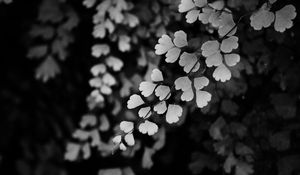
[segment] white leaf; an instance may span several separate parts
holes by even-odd
[[[160,101],[165,100],[169,98],[171,94],[170,95],[170,90],[169,86],[163,85],[159,85],[155,90],[155,96],[156,94],[157,98],[158,96]]]
[[[93,76],[98,76],[100,74],[104,74],[106,71],[106,66],[105,65],[101,63],[101,64],[94,65],[91,69],[91,74],[92,72]]]
[[[240,56],[237,54],[224,54],[224,59],[226,64],[231,67],[236,65],[240,60]]]
[[[165,61],[168,63],[172,63],[176,62],[180,54],[181,50],[179,48],[175,47],[173,48],[172,48],[167,52]]]
[[[181,98],[182,101],[191,101],[194,97],[193,89],[191,88],[187,90],[182,93]]]
[[[111,56],[109,57],[105,60],[108,67],[110,67],[115,71],[120,71],[124,64],[123,61],[118,58]]]
[[[109,95],[112,93],[112,89],[108,86],[107,85],[103,85],[100,87],[100,91],[102,94]]]
[[[178,122],[179,121],[179,117],[181,117],[183,110],[181,106],[174,104],[169,104],[166,115],[166,121],[171,124],[174,123]]]
[[[141,97],[140,95],[134,94],[133,95],[132,94],[127,102],[127,108],[129,109],[133,109],[143,104],[144,104],[144,102]]]
[[[213,76],[217,82],[218,81],[225,82],[225,81],[230,80],[231,76],[231,73],[229,69],[223,64],[222,64],[216,68],[213,73]]]
[[[118,144],[121,143],[122,137],[121,135],[119,135],[115,136],[112,140],[112,141],[114,144]]]
[[[222,64],[222,56],[220,52],[217,52],[207,57],[205,61],[207,66],[207,67],[218,66]]]
[[[164,101],[162,101],[160,102],[154,106],[153,110],[156,112],[158,113],[156,114],[161,114],[165,113],[167,109],[166,102]]]
[[[180,77],[176,79],[174,83],[175,87],[176,90],[180,90],[181,89],[183,91],[185,91],[191,88],[191,85],[192,83],[188,76],[182,76],[184,77]]]
[[[127,144],[127,145],[132,146],[135,144],[135,140],[133,135],[131,132],[130,134],[126,134],[124,138],[124,139]]]
[[[190,10],[195,7],[195,5],[193,1],[194,0],[181,0],[181,2],[178,7],[179,12],[181,13],[186,12]]]
[[[98,58],[103,55],[107,55],[110,51],[110,47],[106,44],[97,44],[93,46],[92,47],[92,55],[97,58]]]
[[[159,82],[164,80],[163,77],[162,72],[158,69],[156,68],[152,70],[151,76],[151,80],[154,82]]]
[[[192,54],[185,52],[180,56],[179,65],[183,67],[184,67],[184,71],[187,73],[191,72],[189,71],[195,72],[199,69],[200,65],[200,63],[199,63],[197,58],[195,54]]]
[[[216,0],[218,1],[214,1],[214,2],[209,4],[209,6],[216,10],[222,10],[224,8],[225,4],[223,0]]]
[[[144,82],[141,82],[139,86],[139,91],[140,89],[141,93],[144,97],[148,97],[152,94],[154,90],[157,85],[151,82],[146,81],[142,81]]]
[[[264,27],[269,27],[274,20],[274,16],[273,12],[271,12],[270,13],[269,8],[267,3],[264,3],[259,10],[251,15],[250,20],[251,20],[250,25],[256,30],[260,30]]]
[[[147,118],[151,116],[152,112],[151,113],[151,108],[149,107],[144,107],[140,109],[138,113],[139,117],[143,118]]]
[[[198,107],[201,108],[205,107],[211,99],[212,95],[211,97],[211,94],[206,91],[197,90],[196,93],[196,102]]]
[[[108,119],[106,115],[104,114],[103,113],[100,117],[100,123],[99,130],[105,132],[103,131],[108,131],[109,127],[110,129],[110,124]]]
[[[219,17],[220,19],[220,23],[218,31],[219,36],[223,37],[224,36],[227,34],[227,36],[231,36],[235,34],[237,30],[237,28],[235,22],[233,20],[232,14],[226,12],[222,12],[221,16]]]
[[[105,73],[102,78],[103,83],[109,86],[112,86],[116,84],[116,79],[109,73]]]
[[[203,76],[201,77],[194,78],[194,86],[196,90],[201,90],[201,89],[209,84],[209,79]]]
[[[121,35],[120,37],[119,35],[118,46],[119,50],[122,52],[129,51],[131,47],[130,46],[130,40],[131,40],[129,36],[125,35]]]
[[[198,18],[200,11],[201,10],[193,10],[189,11],[186,15],[186,22],[189,23],[194,23]]]
[[[155,45],[155,54],[160,55],[164,54],[165,53],[170,49],[174,47],[174,43],[173,45],[171,38],[167,35],[164,34],[158,41],[158,44]]]
[[[140,124],[138,128],[140,132],[144,134],[148,134],[150,136],[155,134],[158,130],[158,126],[154,123],[147,120],[145,120],[145,122]]]
[[[79,153],[81,146],[79,144],[73,143],[68,143],[66,149],[66,151],[64,157],[65,160],[74,161],[76,160],[79,154]]]
[[[220,48],[222,52],[226,53],[230,53],[233,49],[237,49],[238,47],[238,37],[234,36],[230,36],[230,37],[223,40],[221,44],[221,47]]]
[[[120,128],[123,132],[127,133],[131,132],[134,128],[134,123],[129,121],[122,121],[120,124]]]
[[[209,18],[213,12],[213,11],[212,9],[208,7],[204,7],[203,9],[202,7],[202,13],[200,13],[198,17],[199,21],[200,21],[204,24],[208,24],[209,20]]]
[[[127,148],[124,144],[125,143],[120,143],[119,146],[120,150],[124,151],[128,149]]]
[[[202,55],[205,57],[207,57],[219,51],[220,44],[219,43],[217,40],[212,40],[214,41],[206,41],[206,42],[202,44],[201,48],[202,52]]]
[[[174,39],[173,41],[176,47],[180,47],[178,48],[184,47],[188,45],[187,39],[187,35],[184,31],[180,30],[174,33]]]
[[[201,8],[205,6],[206,4],[207,6],[207,0],[194,0],[196,6]]]
[[[296,17],[297,13],[296,12],[296,8],[292,5],[287,5],[281,9],[277,11],[276,10],[275,17],[275,21],[274,26],[275,30],[279,32],[283,32],[287,29],[291,28],[293,25],[293,24],[292,20]]]
[[[89,80],[89,84],[91,87],[100,88],[101,87],[103,83],[102,84],[102,79],[98,77],[95,77]]]
[[[84,128],[88,126],[95,126],[97,122],[97,119],[95,115],[87,114],[83,116],[80,122],[80,124],[79,124],[81,128]]]

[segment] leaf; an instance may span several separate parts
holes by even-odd
[[[156,114],[161,114],[165,113],[167,109],[166,102],[164,101],[162,101],[160,102],[154,106],[153,110],[156,112],[158,113]]]
[[[221,117],[220,117],[210,126],[209,131],[210,136],[215,140],[223,140],[224,138],[224,137],[221,131],[226,125],[226,124],[225,120]]]
[[[141,82],[139,86],[139,91],[140,89],[141,93],[144,97],[148,97],[152,94],[154,90],[157,85],[151,82],[146,81],[142,81],[144,82]]]
[[[120,37],[119,35],[118,46],[118,47],[121,52],[129,51],[131,47],[130,44],[130,40],[131,40],[129,36],[125,35],[121,35]]]
[[[223,0],[218,0],[216,1],[215,1],[209,4],[209,6],[216,10],[222,10],[224,8],[225,4]]]
[[[175,123],[179,121],[179,117],[183,115],[182,114],[183,110],[181,106],[174,104],[169,104],[166,115],[166,121],[170,124]]]
[[[182,76],[184,77],[180,77],[176,79],[174,83],[175,87],[176,90],[180,90],[181,89],[183,91],[185,91],[191,88],[191,85],[192,83],[188,76]]]
[[[238,37],[234,36],[231,36],[223,40],[222,41],[220,48],[221,51],[225,53],[230,53],[233,49],[237,49],[238,47]]]
[[[100,88],[100,91],[102,94],[109,95],[112,93],[112,89],[108,86],[104,84],[104,86],[103,84]]]
[[[109,86],[112,86],[116,84],[116,79],[109,73],[105,73],[102,78],[103,83]]]
[[[231,67],[236,65],[240,60],[240,56],[237,54],[224,54],[224,58],[225,62],[227,65],[227,66]]]
[[[218,31],[219,36],[223,37],[224,36],[227,34],[227,36],[231,36],[235,34],[237,30],[237,28],[235,22],[233,20],[232,14],[226,12],[222,12],[221,16],[219,17],[220,19],[220,23]]]
[[[151,80],[154,82],[159,82],[164,80],[163,77],[162,72],[158,69],[156,68],[152,70],[151,76]]]
[[[205,91],[197,90],[196,93],[196,101],[197,105],[199,108],[203,108],[203,107],[207,106],[208,102],[211,101],[211,96],[212,98],[211,94]]]
[[[181,0],[181,1],[178,7],[178,11],[181,13],[186,12],[194,8],[195,7],[196,7],[193,1],[194,0]]]
[[[91,155],[91,151],[90,147],[88,143],[86,143],[81,147],[83,154],[83,159],[88,159]]]
[[[163,34],[159,40],[158,39],[158,44],[155,45],[155,54],[160,55],[164,54],[165,53],[169,50],[174,47],[174,44],[173,44],[171,39],[168,35],[164,34],[164,36]]]
[[[79,125],[80,125],[81,128],[84,128],[88,126],[95,126],[97,124],[97,120],[95,115],[87,114],[88,115],[84,115],[81,120]]]
[[[188,45],[187,39],[187,35],[184,31],[180,30],[174,33],[174,38],[173,43],[174,41],[175,46],[180,48],[184,47]]]
[[[99,170],[98,175],[122,175],[122,172],[120,168],[112,168],[110,169],[103,169]]]
[[[147,120],[144,121],[144,122],[140,124],[138,128],[140,132],[144,134],[148,134],[150,136],[155,134],[158,130],[158,126],[154,123]]]
[[[127,108],[129,109],[133,109],[143,104],[144,104],[144,102],[140,96],[136,94],[133,94],[133,96],[132,94],[127,102]]]
[[[193,100],[194,96],[193,89],[191,88],[187,90],[182,93],[181,98],[182,101],[189,101]]]
[[[279,151],[283,151],[289,149],[290,147],[290,133],[288,132],[278,132],[273,134],[269,137],[269,139],[270,145],[275,148]]]
[[[200,90],[206,86],[208,86],[209,82],[209,79],[203,76],[202,77],[198,77],[194,78],[194,86],[196,90]]]
[[[250,20],[251,21],[250,24],[255,30],[261,30],[264,26],[264,28],[269,27],[274,20],[275,17],[274,16],[273,12],[271,12],[270,13],[269,8],[267,3],[264,3],[259,10],[251,15]]]
[[[163,85],[159,85],[155,90],[155,96],[156,94],[157,98],[158,96],[160,101],[165,100],[169,98],[171,94],[170,95],[170,90],[169,86]]]
[[[96,2],[96,0],[84,0],[83,3],[84,6],[88,8],[90,8],[94,6]]]
[[[122,121],[120,124],[120,130],[121,130],[126,133],[128,133],[132,131],[133,131],[134,127],[134,123],[129,121]]]
[[[231,73],[229,69],[223,64],[222,64],[216,68],[213,73],[213,76],[217,82],[218,81],[225,82],[225,81],[230,80],[231,76]]]
[[[203,9],[202,7],[202,13],[200,13],[198,17],[199,21],[200,21],[204,24],[208,24],[209,22],[209,18],[213,12],[213,9],[212,9],[208,7],[204,7]]]
[[[126,134],[124,137],[124,139],[127,144],[127,145],[131,146],[135,145],[135,140],[132,133],[128,133],[130,134]]]
[[[194,23],[198,18],[200,11],[201,10],[193,10],[189,11],[186,15],[186,22],[192,24],[190,23]]]
[[[155,152],[155,150],[151,148],[145,147],[142,159],[142,166],[143,168],[147,168],[148,169],[152,167],[153,165],[152,157]]]
[[[47,82],[50,78],[54,78],[59,72],[60,74],[60,69],[57,63],[52,56],[48,56],[38,67],[35,74],[36,79],[40,79],[44,82]]]
[[[200,67],[200,63],[199,63],[197,58],[195,54],[192,54],[185,52],[180,56],[179,65],[183,67],[185,72],[187,73],[192,72],[196,72]]]
[[[104,74],[106,71],[107,70],[105,65],[101,63],[96,65],[95,65],[91,68],[91,72],[93,75],[94,76],[98,76],[100,74]]]
[[[108,119],[106,115],[104,114],[103,113],[100,117],[100,123],[99,130],[103,132],[106,131],[108,131],[110,127],[110,124]]]
[[[222,56],[220,52],[217,52],[211,55],[206,58],[205,62],[208,68],[209,67],[216,66],[220,66],[222,63]]]
[[[110,56],[104,61],[106,61],[106,65],[109,67],[110,67],[115,71],[120,71],[124,64],[123,61],[118,58],[111,56]]]
[[[66,151],[64,157],[65,160],[71,161],[75,161],[77,158],[78,157],[81,146],[79,144],[73,143],[69,142],[71,143],[67,143]]]
[[[120,135],[118,135],[116,136],[112,139],[112,142],[115,144],[120,144],[122,140],[122,136]]]
[[[110,52],[110,47],[106,44],[95,44],[97,45],[93,45],[92,48],[92,56],[96,57],[97,58],[101,57],[102,56],[108,55]]]
[[[235,175],[248,175],[253,173],[254,171],[252,165],[249,164],[245,162],[238,162],[236,166],[235,173]]]
[[[158,132],[154,135],[153,136],[154,139],[156,140],[152,147],[153,149],[157,151],[162,149],[164,147],[166,140],[166,132],[164,127],[161,127]]]
[[[194,0],[196,6],[201,8],[205,6],[206,4],[207,6],[207,0]]]
[[[37,45],[39,46],[34,46],[30,48],[27,54],[27,57],[30,58],[41,58],[45,56],[46,56],[48,49],[47,45]]]
[[[283,8],[277,11],[276,10],[275,17],[275,21],[274,26],[275,30],[279,32],[283,32],[287,29],[291,28],[293,26],[293,22],[292,20],[296,17],[297,13],[296,12],[296,8],[292,5],[289,4],[289,5],[284,6]]]
[[[151,116],[152,112],[151,113],[151,108],[149,107],[144,107],[140,109],[138,113],[139,117],[143,118],[147,118]]]
[[[232,153],[230,153],[227,157],[224,163],[223,167],[226,173],[231,173],[232,167],[236,166],[237,162],[236,158],[234,157]]]
[[[212,40],[214,41],[206,41],[206,42],[202,44],[201,48],[202,52],[202,55],[205,57],[207,57],[217,52],[219,52],[219,49],[220,45],[218,41],[216,40]]]
[[[181,50],[179,48],[175,47],[173,48],[172,48],[167,52],[165,61],[168,63],[172,63],[176,62],[180,54]]]

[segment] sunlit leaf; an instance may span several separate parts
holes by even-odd
[[[178,122],[180,117],[182,116],[182,114],[183,110],[181,106],[174,104],[169,104],[166,115],[166,121],[171,124],[174,123]]]
[[[199,108],[202,108],[208,105],[208,102],[211,101],[212,96],[209,92],[200,90],[196,90],[196,103]]]
[[[209,67],[216,66],[220,66],[222,63],[222,59],[223,57],[221,53],[219,52],[217,52],[211,55],[206,58],[205,62],[208,68]]]
[[[134,123],[129,121],[122,121],[120,124],[120,128],[123,132],[128,133],[132,131],[134,127]]]
[[[185,72],[187,73],[191,72],[189,71],[196,72],[200,67],[200,63],[199,63],[197,58],[195,54],[192,54],[190,53],[185,52],[180,56],[179,65],[183,67]]]
[[[165,113],[167,109],[166,102],[164,101],[162,101],[160,102],[154,106],[153,110],[156,112],[158,113],[156,114],[161,114]]]
[[[127,144],[127,145],[132,146],[135,144],[135,140],[133,134],[131,133],[127,134],[124,136],[124,139]]]
[[[124,64],[123,61],[116,57],[111,56],[107,58],[105,59],[107,60],[105,60],[108,67],[110,67],[115,71],[120,71]]]
[[[207,57],[219,51],[220,44],[219,43],[217,40],[212,40],[214,41],[207,41],[204,43],[203,43],[201,47],[202,53],[203,56]]]
[[[168,63],[172,63],[176,62],[180,54],[181,50],[179,48],[175,47],[173,48],[172,48],[167,52],[165,61]]]
[[[174,33],[174,39],[173,41],[176,47],[180,47],[178,48],[184,47],[188,45],[187,39],[187,35],[184,31],[180,30]]]
[[[93,46],[92,49],[92,55],[97,58],[101,57],[102,55],[106,56],[105,55],[109,54],[110,50],[110,47],[106,44],[97,44]]]
[[[275,18],[273,12],[269,12],[270,8],[269,8],[267,3],[264,3],[259,10],[251,15],[250,20],[251,20],[250,25],[256,30],[261,30],[263,28],[269,27],[274,20]]]
[[[188,76],[183,76],[185,77],[180,77],[176,79],[174,83],[175,87],[176,90],[180,90],[185,91],[191,88],[191,85],[192,83]]]
[[[154,82],[159,82],[164,80],[163,77],[162,72],[158,69],[156,68],[152,70],[151,76],[151,80]]]
[[[293,26],[293,22],[292,20],[296,17],[297,13],[296,12],[296,8],[292,5],[286,5],[281,9],[277,11],[276,10],[275,17],[275,21],[274,26],[275,30],[279,32],[283,32],[287,29],[291,28]]]
[[[147,118],[151,116],[152,112],[151,113],[151,108],[149,107],[144,107],[142,108],[138,111],[138,113],[139,117],[143,118]]]
[[[152,94],[154,90],[157,85],[151,82],[146,81],[142,81],[144,82],[141,82],[139,86],[139,91],[140,89],[141,93],[144,97],[148,97]]]
[[[165,100],[169,98],[171,94],[170,93],[170,87],[165,85],[159,85],[155,90],[155,96],[156,94],[157,98],[158,96],[160,101]]]
[[[230,37],[223,40],[222,41],[220,48],[221,51],[225,53],[230,53],[233,49],[237,49],[238,47],[238,37],[234,36],[230,36]]]
[[[158,39],[158,44],[155,45],[155,54],[160,55],[164,54],[165,53],[169,50],[174,47],[174,45],[170,37],[169,36],[164,34],[164,36],[163,34],[159,40]]]
[[[193,1],[194,0],[181,0],[181,2],[178,7],[179,12],[181,13],[186,12],[194,8],[195,7],[196,7]]]
[[[213,73],[213,78],[214,76],[215,80],[219,81],[224,82],[228,80],[230,80],[231,76],[231,73],[229,69],[223,64],[222,64],[216,68]]]
[[[146,120],[144,122],[140,124],[138,128],[140,132],[144,134],[148,134],[150,136],[155,134],[158,130],[158,126],[154,123],[150,121]]]
[[[209,79],[203,76],[202,77],[198,77],[194,78],[194,86],[196,90],[201,90],[201,89],[209,84]]]
[[[133,96],[132,94],[127,102],[127,107],[128,109],[132,109],[137,107],[145,103],[141,97],[142,96],[136,95],[138,94],[133,94]]]
[[[226,64],[231,67],[236,65],[240,60],[240,56],[237,54],[224,54],[224,59]]]

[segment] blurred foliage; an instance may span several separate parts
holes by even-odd
[[[139,93],[139,84],[144,81],[152,81],[160,85],[172,85],[176,78],[187,75],[188,64],[172,64],[166,63],[174,58],[174,53],[158,56],[156,44],[162,44],[158,41],[164,33],[174,38],[186,34],[188,39],[181,49],[185,51],[199,51],[203,43],[215,39],[222,43],[224,34],[223,28],[215,28],[213,22],[204,23],[202,18],[197,21],[200,12],[206,10],[195,10],[202,1],[184,0],[36,0],[29,1],[15,0],[0,0],[0,17],[2,25],[0,29],[1,67],[1,99],[0,174],[37,175],[97,174],[103,175],[164,174],[234,174],[238,175],[263,174],[296,175],[300,173],[300,117],[299,113],[300,81],[299,77],[300,71],[299,45],[300,37],[299,18],[293,8],[299,9],[295,1],[271,0],[226,0],[220,13],[230,13],[237,25],[235,34],[238,38],[238,47],[232,46],[240,57],[240,61],[233,67],[227,62],[230,78],[217,76],[207,65],[205,61],[199,65],[198,69],[204,72],[209,81],[205,90],[211,94],[211,100],[204,99],[204,105],[199,109],[200,102],[183,102],[181,92],[173,95],[169,100],[182,106],[182,112],[172,111],[174,124],[155,113],[151,122],[158,128],[148,127],[140,118],[142,111],[127,109],[127,101],[131,99],[130,95]],[[115,137],[126,129],[135,127],[128,123],[126,127],[118,125],[123,120],[144,124],[144,128],[131,132],[124,137]],[[155,95],[147,97],[148,101],[152,102],[166,94],[155,91]],[[162,73],[162,77],[156,72],[156,78],[152,77],[152,70],[158,68]],[[127,141],[119,145],[113,143],[112,138]],[[197,7],[188,8],[190,2],[199,3]],[[178,41],[173,43],[179,48]],[[148,133],[150,137],[139,132]],[[164,110],[160,108],[155,112]]]

